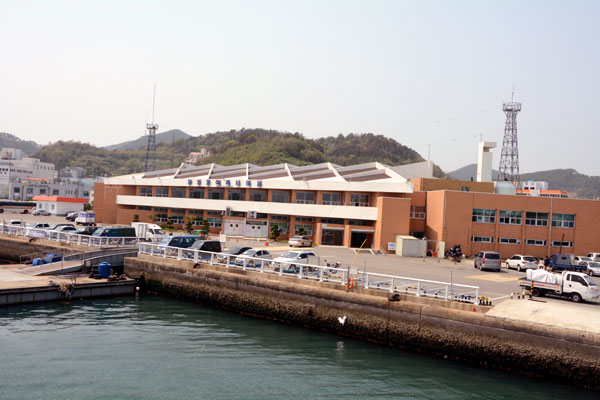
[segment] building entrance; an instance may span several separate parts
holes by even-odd
[[[351,240],[350,247],[355,248],[359,248],[365,242],[362,248],[368,249],[372,247],[373,237],[373,232],[351,231]]]
[[[344,238],[344,230],[326,229],[322,229],[321,242],[322,245],[330,245],[343,246]]]

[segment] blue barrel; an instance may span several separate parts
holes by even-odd
[[[111,264],[107,262],[102,262],[98,264],[98,274],[100,274],[102,278],[107,278],[110,276]]]
[[[39,258],[34,258],[32,264],[33,266],[37,266],[42,265],[42,260]]]

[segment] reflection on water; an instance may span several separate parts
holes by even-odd
[[[478,369],[448,360],[441,360],[279,323],[257,319],[169,299],[143,296],[137,298],[121,298],[75,302],[71,305],[51,304],[0,308],[0,367],[1,399],[64,399],[75,398],[98,399],[312,399],[512,399],[522,397],[530,399],[598,399],[597,394],[568,387],[502,373]]]

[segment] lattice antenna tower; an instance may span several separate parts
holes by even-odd
[[[154,123],[155,98],[156,90],[156,83],[154,86],[153,102],[152,113],[152,122],[145,125],[148,132],[148,138],[146,155],[145,164],[145,172],[152,171],[156,170],[156,132],[158,128],[158,125]]]
[[[517,115],[521,110],[521,103],[513,101],[514,97],[514,88],[510,102],[504,102],[502,108],[506,116],[503,142],[498,176],[497,181],[511,181],[518,189],[520,182],[519,162],[518,151],[517,124]]]

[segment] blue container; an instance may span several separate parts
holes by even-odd
[[[32,264],[33,266],[37,266],[42,265],[42,260],[39,258],[34,258]]]
[[[107,262],[102,262],[98,264],[98,274],[100,274],[102,278],[107,278],[110,276],[111,264]]]
[[[62,259],[62,255],[57,253],[47,253],[47,255],[45,257],[45,263],[49,263],[61,261]]]

